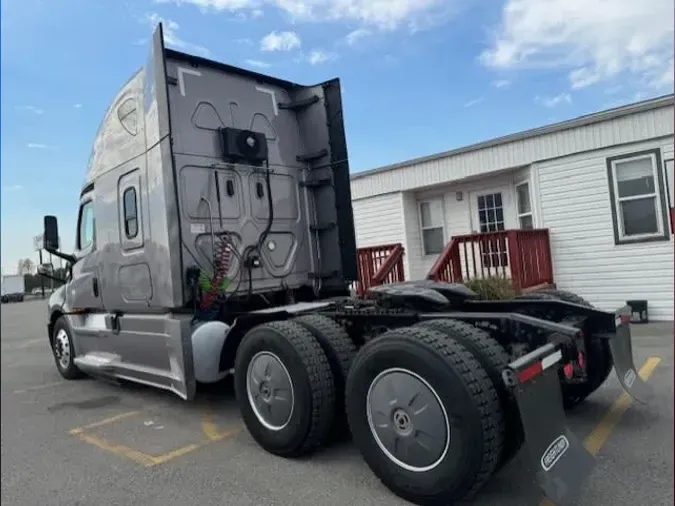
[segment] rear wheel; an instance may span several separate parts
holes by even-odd
[[[605,382],[612,371],[613,363],[608,342],[603,339],[586,339],[586,369],[588,380],[583,383],[568,383],[561,371],[560,376],[564,407],[568,409],[574,407],[582,402]],[[519,298],[550,299],[556,299],[589,307],[594,307],[590,303],[580,296],[569,291],[552,289],[543,289],[529,294],[520,296]],[[538,315],[530,313],[534,316]]]
[[[244,337],[237,351],[234,378],[236,396],[244,422],[249,432],[259,445],[269,452],[283,457],[294,457],[309,453],[317,449],[325,439],[333,420],[334,396],[333,378],[328,360],[320,345],[310,332],[298,323],[290,321],[277,321],[253,327]]]
[[[356,347],[345,330],[333,320],[325,316],[308,314],[292,319],[309,330],[320,345],[326,355],[333,376],[335,396],[334,413],[334,419],[329,438],[331,440],[342,439],[348,436],[349,431],[345,409],[345,383],[353,360],[356,354]]]
[[[448,319],[439,319],[420,322],[415,326],[430,328],[458,341],[470,351],[486,372],[492,383],[500,399],[505,421],[505,436],[502,454],[498,468],[500,469],[512,459],[521,447],[524,441],[524,435],[517,406],[511,393],[504,383],[501,374],[506,368],[510,360],[509,356],[502,346],[485,331],[465,322]]]
[[[503,416],[499,399],[490,379],[480,364],[462,344],[431,328],[409,327],[390,331],[366,344],[356,356],[348,377],[346,401],[349,423],[354,440],[371,470],[396,495],[419,505],[446,504],[472,495],[487,481],[498,465],[502,451],[504,433]]]

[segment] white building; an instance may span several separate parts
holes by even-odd
[[[647,300],[651,320],[673,320],[674,267],[673,220],[674,97],[668,95],[442,153],[352,175],[351,186],[358,248],[400,242],[405,249],[404,263],[406,279],[424,279],[444,247],[453,237],[483,231],[535,228],[549,230],[554,281],[559,289],[574,291],[602,309],[613,310],[633,299]]]

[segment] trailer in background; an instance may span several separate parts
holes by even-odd
[[[2,275],[2,284],[1,301],[2,303],[11,302],[21,302],[24,300],[25,290],[25,280],[23,275]]]

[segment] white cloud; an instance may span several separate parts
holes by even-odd
[[[497,88],[509,87],[511,83],[509,80],[504,80],[506,79],[502,80],[498,80],[493,83],[493,85]]]
[[[38,143],[29,143],[25,146],[30,149],[55,149],[53,148],[55,147],[44,144]]]
[[[432,25],[430,20],[442,18],[444,14],[452,10],[458,2],[446,0],[154,0],[158,3],[191,4],[204,10],[227,11],[231,12],[248,10],[255,11],[267,7],[276,8],[289,15],[293,20],[304,21],[354,21],[382,29],[394,29],[406,23],[413,30]]]
[[[245,63],[249,65],[249,66],[261,68],[269,68],[271,65],[268,63],[263,61],[251,59],[247,59],[246,61],[245,59]]]
[[[467,108],[474,106],[484,101],[483,97],[479,97],[475,99],[469,101],[464,104],[464,107]]]
[[[163,23],[163,34],[166,45],[171,46],[176,49],[199,54],[203,56],[208,56],[210,52],[207,48],[199,45],[187,42],[178,36],[178,32],[180,25],[173,20],[162,18],[159,14],[151,13],[146,16],[146,21],[154,28],[159,22]]]
[[[78,103],[74,105],[75,108],[79,108],[78,109],[83,107],[83,104],[79,103]]]
[[[481,54],[480,60],[489,67],[516,69],[543,67],[555,67],[567,70],[571,88],[577,89],[592,85],[625,73],[654,88],[673,86],[673,72],[667,70],[673,59],[674,5],[672,0],[596,0],[592,2],[585,0],[507,0],[502,12],[502,19],[491,47]]]
[[[336,59],[337,55],[334,53],[326,52],[320,49],[316,49],[311,51],[307,59],[307,60],[311,65],[315,65],[327,62],[328,61]]]
[[[15,108],[18,110],[26,111],[31,112],[37,115],[42,115],[45,111],[41,109],[31,105],[24,105],[22,106],[16,106]]]
[[[285,31],[280,32],[274,31],[261,38],[260,45],[261,51],[289,51],[301,47],[301,39],[295,32]]]
[[[15,185],[3,186],[2,190],[8,193],[13,192],[17,192],[23,190],[23,185],[19,184],[13,184]]]
[[[262,17],[264,15],[264,11],[261,9],[254,9],[251,13],[251,17],[255,19],[256,18]]]
[[[354,46],[360,41],[371,34],[370,30],[363,28],[358,29],[354,30],[348,34],[345,38],[345,42],[350,46]]]
[[[536,96],[534,101],[548,108],[552,108],[562,104],[572,104],[572,99],[570,93],[561,93],[553,97],[541,96]]]

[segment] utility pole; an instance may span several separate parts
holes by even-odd
[[[40,275],[38,271],[38,275],[40,279],[41,291],[42,297],[44,300],[45,295],[44,276]],[[41,267],[43,262],[42,249],[39,249],[39,264]]]

